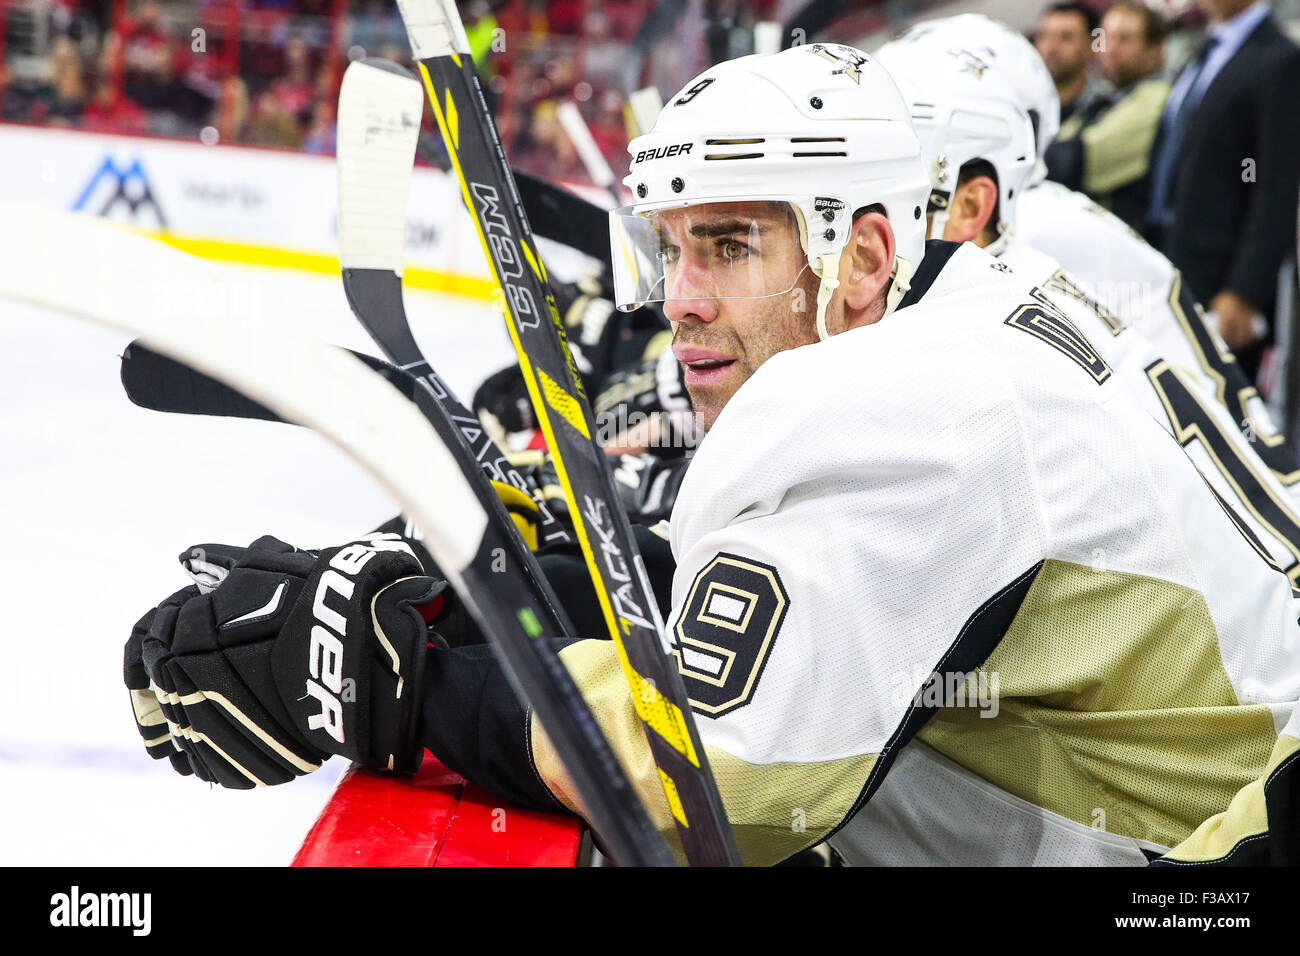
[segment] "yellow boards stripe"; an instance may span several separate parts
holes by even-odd
[[[146,235],[191,255],[217,261],[256,265],[334,275],[341,273],[337,253],[322,253],[251,244],[224,239],[162,233],[141,229],[132,229],[139,234]],[[492,300],[497,286],[492,280],[481,277],[406,266],[403,272],[404,287],[450,293],[482,300]]]
[[[537,368],[537,373],[541,381],[547,404],[554,409],[574,428],[590,441],[590,436],[581,407],[578,401],[556,382],[542,369]]]

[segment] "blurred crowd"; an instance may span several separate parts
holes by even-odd
[[[0,0],[0,119],[98,131],[194,138],[210,143],[240,143],[329,153],[333,151],[335,102],[343,68],[352,59],[376,55],[411,66],[405,30],[393,0]],[[575,103],[616,174],[622,175],[628,131],[627,92],[653,80],[668,89],[704,67],[703,57],[718,59],[737,54],[731,37],[746,37],[774,0],[747,3],[710,0],[708,18],[683,17],[686,0],[471,0],[460,5],[479,67],[486,79],[504,141],[517,165],[559,179],[588,180],[588,173],[557,118],[560,103]]]
[[[201,138],[206,142],[233,142],[330,152],[333,148],[333,105],[341,72],[340,33],[353,33],[376,46],[368,52],[406,54],[405,33],[393,34],[401,46],[385,45],[381,34],[359,4],[340,22],[332,21],[330,0],[245,0],[237,5],[226,0],[165,4],[152,0],[107,5],[93,0],[60,0],[54,3],[7,3],[5,55],[0,63],[0,118],[9,121],[68,126],[95,131]]]
[[[1253,0],[1203,0],[1183,5],[1177,20],[1168,19],[1169,4],[1118,0],[1105,6],[1078,2],[1054,2],[1043,9],[1034,32],[1035,43],[1054,80],[1061,103],[1061,129],[1047,156],[1048,177],[1087,194],[1120,217],[1172,260],[1217,320],[1221,334],[1250,374],[1259,375],[1278,323],[1294,320],[1279,313],[1293,280],[1300,162],[1300,14],[1294,3]]]
[[[393,0],[0,0],[0,120],[86,129],[333,152],[336,91],[347,61],[369,55],[411,65],[406,33]],[[516,166],[556,179],[588,182],[591,176],[558,119],[561,103],[575,104],[616,177],[626,172],[626,144],[631,131],[628,92],[650,85],[669,92],[713,62],[753,51],[755,22],[780,18],[806,5],[796,0],[467,0],[458,4],[506,146]],[[878,2],[847,3],[849,22],[875,28],[887,22]],[[430,136],[428,147],[438,153],[437,136]]]

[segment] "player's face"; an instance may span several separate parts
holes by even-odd
[[[665,239],[678,250],[674,268],[666,271],[668,287],[664,310],[673,327],[673,352],[684,367],[684,377],[701,429],[709,429],[728,400],[765,360],[779,352],[816,341],[815,317],[817,281],[802,250],[797,223],[788,205],[776,202],[711,204],[703,215],[699,209],[662,213],[658,222]],[[719,257],[732,262],[748,257],[761,257],[763,274],[773,287],[789,291],[758,297],[730,298],[719,293],[719,282],[708,265]]]

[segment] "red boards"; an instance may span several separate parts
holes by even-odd
[[[412,779],[350,767],[294,857],[293,866],[576,866],[583,827],[576,817],[513,808],[492,797],[443,766],[427,752],[421,769]]]

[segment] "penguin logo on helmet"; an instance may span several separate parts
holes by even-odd
[[[857,52],[842,46],[834,49],[822,44],[814,44],[808,49],[812,52],[834,63],[840,64],[839,68],[832,71],[832,75],[843,74],[860,86],[861,76],[861,68],[867,61],[867,57]],[[849,55],[844,56],[837,53],[836,49],[841,50]]]
[[[983,75],[989,65],[987,61],[968,49],[962,48],[955,48],[948,51],[949,55],[953,57],[958,61],[960,71],[973,73],[976,79],[983,79]]]

